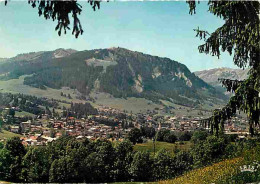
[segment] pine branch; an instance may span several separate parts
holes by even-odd
[[[236,80],[227,79],[219,78],[218,80],[222,83],[222,87],[223,85],[229,93],[230,92],[234,93],[237,89],[243,82],[244,81]]]
[[[70,30],[70,16],[71,14],[73,25],[72,33],[77,39],[79,35],[79,34],[83,35],[83,29],[80,21],[78,17],[81,14],[82,10],[82,6],[74,0],[66,1],[59,0],[57,1],[51,1],[45,0],[39,1],[33,0],[29,0],[28,2],[34,9],[37,5],[38,7],[38,12],[39,16],[43,15],[45,19],[52,19],[53,21],[57,21],[57,25],[55,29],[57,32],[58,30],[58,35],[61,36],[62,32],[65,34],[67,33],[67,30]],[[98,8],[99,10],[100,6],[100,1],[93,0],[89,0],[88,2],[92,7],[94,11]]]

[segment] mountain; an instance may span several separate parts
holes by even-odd
[[[240,69],[222,68],[216,68],[214,69],[206,70],[194,72],[194,74],[200,78],[204,81],[213,86],[217,89],[224,92],[225,90],[226,92],[225,88],[223,88],[221,83],[218,80],[218,79],[223,78],[227,79],[231,79],[235,80],[235,79],[239,80],[243,80],[247,78],[247,74],[249,70],[250,69],[244,69],[246,70]]]
[[[45,86],[58,89],[65,86],[73,89],[77,89],[83,96],[89,95],[92,91],[109,93],[115,97],[123,98],[132,97],[140,97],[159,102],[160,99],[168,100],[180,104],[192,106],[202,102],[208,99],[218,99],[225,100],[225,96],[217,91],[190,71],[185,65],[171,59],[153,56],[139,52],[133,51],[118,47],[118,48],[99,49],[82,51],[59,49],[54,51],[40,52],[36,52],[25,54],[21,54],[0,64],[0,80],[7,80],[19,77],[23,75],[31,75],[24,78],[24,84],[35,87],[44,89]]]

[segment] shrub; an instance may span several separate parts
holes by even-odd
[[[191,139],[192,142],[195,143],[199,142],[200,141],[206,140],[207,136],[209,135],[208,132],[204,131],[205,130],[201,130],[199,131],[195,131],[192,136]]]
[[[128,134],[128,139],[134,144],[138,143],[142,143],[143,141],[142,137],[142,133],[141,133],[140,129],[136,128],[135,128],[131,129],[131,130]]]
[[[227,146],[226,142],[224,138],[219,138],[215,136],[210,136],[204,141],[200,141],[196,143],[193,147],[191,152],[193,156],[195,167],[199,167],[205,165],[206,165],[217,159],[221,158],[225,151],[226,146]]]
[[[162,129],[157,132],[157,136],[156,140],[158,141],[162,141],[171,143],[175,143],[177,139],[177,138],[174,133],[169,130],[166,129]]]

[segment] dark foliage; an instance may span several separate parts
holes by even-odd
[[[209,133],[208,132],[204,130],[199,130],[201,131],[195,131],[192,136],[191,139],[192,142],[196,144],[197,143],[201,141],[206,140],[206,139],[209,135]]]
[[[177,138],[175,134],[171,131],[167,129],[163,129],[159,130],[156,134],[156,136],[155,136],[157,141],[162,141],[171,143],[175,143],[177,140]]]
[[[190,141],[192,136],[192,133],[187,131],[183,131],[185,132],[181,132],[175,133],[178,139],[178,141]]]
[[[89,115],[94,115],[98,114],[97,108],[96,110],[90,103],[80,104],[82,103],[71,103],[71,108],[69,110],[69,116],[73,116],[79,118],[87,117]]]
[[[149,127],[145,126],[144,127],[140,127],[142,128],[140,129],[143,136],[147,138],[151,138],[150,139],[154,137],[156,133],[154,128],[153,127]]]
[[[1,93],[0,94],[0,105],[8,107],[16,107],[23,111],[24,111],[37,115],[43,114],[45,113],[45,109],[41,108],[40,106],[50,107],[54,107],[54,108],[58,106],[58,104],[56,101],[50,100],[46,98],[38,98],[34,96],[21,94]],[[9,114],[9,115],[13,116],[15,114],[14,110],[11,110]]]
[[[142,138],[143,136],[141,130],[137,128],[133,128],[128,134],[128,139],[134,144],[138,143],[142,143],[143,142],[143,138]]]

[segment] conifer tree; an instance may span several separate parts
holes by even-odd
[[[224,25],[217,29],[211,34],[204,30],[196,29],[197,37],[204,40],[206,42],[199,46],[198,49],[200,53],[210,54],[219,58],[221,53],[220,51],[227,52],[231,55],[233,54],[233,60],[234,64],[241,68],[245,69],[247,66],[249,69],[249,76],[246,80],[242,81],[226,79],[219,79],[226,88],[228,92],[234,92],[234,96],[231,97],[227,105],[221,109],[214,110],[213,115],[209,118],[204,120],[203,123],[211,128],[212,133],[218,134],[219,130],[223,130],[224,122],[234,116],[239,111],[244,111],[247,115],[249,119],[249,130],[252,136],[254,133],[254,128],[259,125],[260,109],[260,64],[259,55],[260,51],[259,20],[259,1],[209,1],[208,4],[209,8],[209,12],[221,18],[225,21]],[[197,1],[188,1],[190,8],[190,14],[195,13]]]

